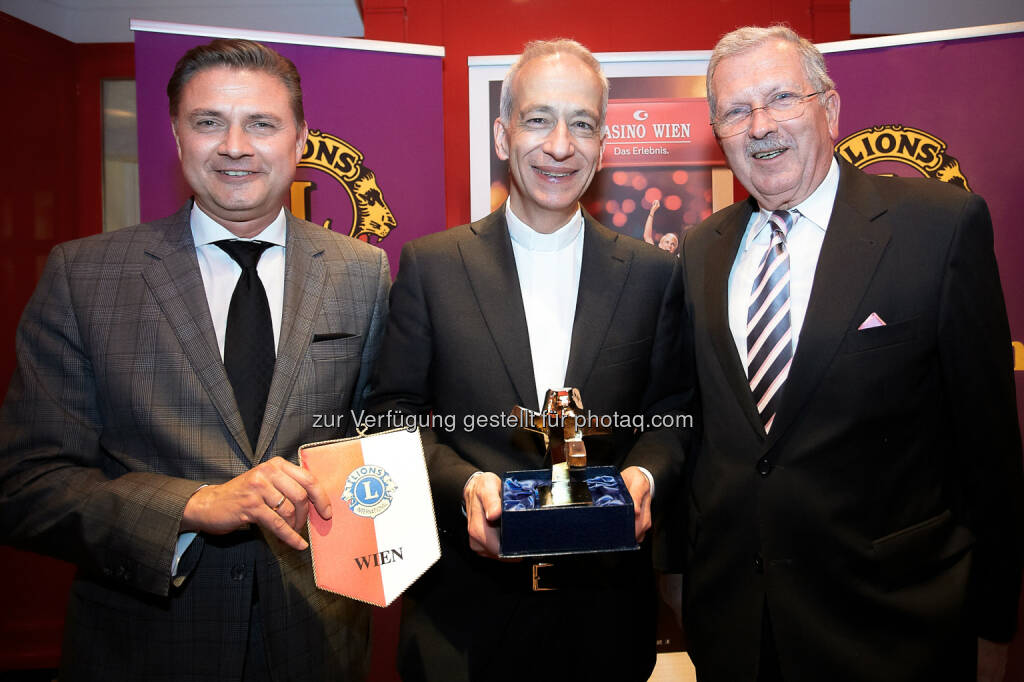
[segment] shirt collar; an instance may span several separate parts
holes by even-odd
[[[827,230],[838,189],[839,175],[839,167],[836,158],[832,157],[830,167],[825,177],[815,190],[802,202],[791,209],[799,213],[800,217],[824,232]],[[745,241],[745,249],[749,249],[759,238],[768,222],[771,212],[760,208],[759,214]]]
[[[193,203],[190,215],[190,225],[196,247],[209,244],[222,240],[240,239],[204,212],[197,204]],[[283,206],[278,215],[264,230],[254,237],[243,241],[250,241],[257,240],[270,243],[284,247],[286,243],[286,229],[287,223]]]
[[[838,188],[839,176],[839,168],[837,160],[833,156],[828,173],[823,180],[811,195],[794,208],[803,216],[810,220],[824,232],[829,222]]]
[[[576,211],[567,223],[550,234],[540,233],[534,230],[515,215],[510,206],[510,202],[506,200],[505,211],[505,217],[512,240],[518,245],[530,251],[558,251],[568,246],[574,242],[581,232],[583,223],[581,210],[578,206]]]

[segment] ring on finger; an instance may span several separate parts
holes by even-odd
[[[279,508],[283,505],[286,500],[286,496],[282,495],[282,496],[279,501],[275,504],[271,506],[271,509],[275,511],[275,512],[279,510]]]

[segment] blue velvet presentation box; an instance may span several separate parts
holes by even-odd
[[[611,466],[587,466],[587,481],[594,503],[590,506],[540,507],[536,487],[551,482],[551,469],[506,472],[502,478],[501,557],[530,557],[632,550],[638,549],[635,539],[633,503],[617,469]]]

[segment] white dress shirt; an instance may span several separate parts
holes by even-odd
[[[794,222],[786,238],[786,246],[789,254],[792,343],[794,356],[806,314],[819,255],[833,208],[838,187],[839,167],[834,157],[827,175],[811,195],[794,208],[800,215],[794,215]],[[729,325],[745,374],[748,366],[747,349],[747,319],[751,290],[759,264],[770,244],[771,229],[765,229],[771,212],[762,209],[751,215],[735,259],[728,283],[728,305]]]
[[[241,266],[214,242],[227,239],[270,242],[275,245],[264,251],[257,265],[257,271],[265,289],[270,309],[273,329],[275,352],[279,343],[284,293],[285,251],[287,224],[283,207],[273,222],[254,238],[240,239],[201,210],[197,204],[193,204],[190,216],[190,224],[200,271],[220,353],[223,361],[228,311],[232,295],[242,271]],[[196,536],[196,532],[186,532],[179,535],[172,561],[171,575],[176,576],[181,557]]]
[[[536,232],[516,216],[506,201],[506,219],[511,239],[526,317],[539,407],[543,408],[546,391],[564,387],[569,355],[582,262],[584,236],[582,212],[579,208],[568,222],[553,233],[547,234]]]
[[[584,236],[582,212],[579,208],[569,221],[553,233],[547,234],[538,233],[517,217],[506,201],[506,219],[511,239],[526,316],[539,407],[543,409],[545,396],[548,389],[565,387],[565,378],[569,356],[582,263]],[[648,480],[652,499],[654,494],[654,477],[645,467],[637,467]]]
[[[230,301],[242,269],[234,259],[214,243],[221,240],[256,241],[268,242],[275,245],[264,251],[257,265],[257,271],[265,289],[270,309],[273,330],[275,351],[278,347],[283,310],[286,232],[287,223],[283,207],[273,222],[257,235],[248,239],[240,239],[207,215],[194,203],[190,217],[190,222],[199,266],[220,352],[223,361],[227,319]]]

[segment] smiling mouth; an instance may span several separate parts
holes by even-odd
[[[753,158],[760,160],[769,160],[774,158],[786,151],[785,149],[773,149],[773,150],[757,152],[753,154]]]
[[[219,170],[218,173],[225,175],[229,177],[243,177],[254,174],[254,171],[232,170]]]
[[[562,172],[550,171],[545,170],[538,168],[533,169],[540,174],[546,177],[555,178],[561,178],[568,177],[575,173],[574,169]]]

